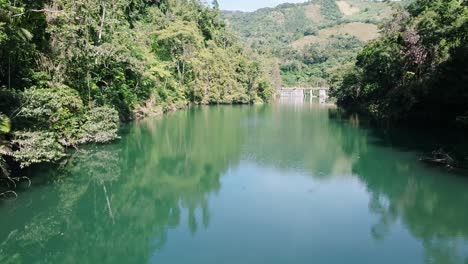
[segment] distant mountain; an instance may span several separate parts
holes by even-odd
[[[287,86],[310,85],[325,82],[333,70],[339,65],[351,62],[364,43],[378,37],[379,33],[378,24],[392,15],[393,11],[392,5],[400,5],[389,1],[369,0],[313,0],[302,4],[283,4],[273,8],[264,8],[253,12],[223,11],[222,17],[231,28],[238,33],[245,42],[254,49],[266,55],[278,58],[281,69],[283,84]]]

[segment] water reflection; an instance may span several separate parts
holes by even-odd
[[[249,136],[243,154],[261,164],[272,165],[284,170],[293,169],[307,172],[317,177],[350,176],[353,162],[358,158],[358,147],[364,144],[358,142],[365,138],[358,134],[360,131],[351,127],[339,129],[342,125],[329,118],[328,113],[336,111],[336,106],[305,102],[292,99],[283,99],[280,104],[276,104],[254,117],[256,121],[251,127],[248,134]],[[342,144],[351,144],[344,148]]]
[[[427,167],[417,161],[419,154],[438,145],[448,145],[447,137],[440,137],[436,134],[424,133],[417,130],[395,130],[369,129],[364,126],[358,130],[359,136],[365,139],[359,141],[366,147],[359,147],[356,153],[359,157],[352,165],[353,173],[366,185],[370,195],[369,210],[379,216],[379,220],[371,229],[372,234],[376,240],[384,240],[394,225],[400,220],[403,224],[414,237],[421,241],[425,249],[427,263],[466,263],[468,259],[468,211],[464,209],[468,203],[468,178],[451,174],[446,171]],[[349,126],[358,127],[355,116],[346,116],[347,122],[343,122],[338,111],[330,116],[335,120],[344,124],[339,129],[343,129]],[[464,141],[457,141],[457,137],[453,135],[451,143],[456,144]]]
[[[167,238],[167,230],[178,226],[182,223],[181,210],[188,210],[188,227],[194,235],[199,228],[207,228],[210,220],[206,195],[220,189],[220,174],[239,161],[240,149],[244,135],[235,129],[248,109],[216,108],[184,111],[157,122],[151,121],[131,125],[120,143],[113,145],[87,148],[77,153],[57,176],[53,176],[55,183],[42,190],[41,198],[24,207],[21,200],[13,205],[14,211],[9,212],[3,221],[8,222],[8,217],[16,218],[18,214],[26,214],[25,221],[16,223],[4,223],[2,230],[14,230],[14,233],[5,233],[3,237],[7,239],[0,253],[7,259],[11,259],[12,253],[21,248],[21,254],[17,256],[20,263],[61,263],[68,258],[79,256],[82,263],[142,263],[148,260],[150,252],[163,246]],[[47,258],[37,259],[45,249],[55,249],[48,252]],[[24,193],[21,198],[26,199],[35,193]],[[200,219],[194,214],[197,209],[202,211]],[[229,114],[229,121],[223,118]],[[192,117],[196,112],[197,120]],[[208,127],[208,122],[215,124]],[[69,259],[65,263],[75,261]]]
[[[356,209],[356,217],[365,222],[356,224],[368,230],[366,236],[378,243],[392,239],[392,232],[406,232],[424,248],[424,263],[466,263],[468,259],[468,196],[466,179],[428,168],[416,162],[418,147],[428,140],[413,138],[413,144],[397,144],[395,137],[364,126],[358,116],[345,116],[333,106],[299,102],[284,102],[275,105],[242,107],[201,107],[175,113],[163,118],[130,125],[124,129],[122,139],[113,145],[88,147],[77,153],[63,169],[47,172],[49,182],[20,195],[19,201],[2,205],[0,224],[0,263],[74,263],[79,259],[79,263],[146,263],[153,260],[155,252],[162,252],[170,239],[170,230],[188,231],[193,238],[209,231],[214,216],[223,217],[229,210],[210,206],[210,202],[225,199],[221,191],[235,192],[228,204],[249,208],[238,212],[248,212],[237,217],[248,223],[255,220],[254,215],[266,195],[259,190],[244,192],[249,186],[238,186],[232,171],[236,171],[254,187],[269,184],[287,185],[297,180],[298,175],[305,175],[304,182],[293,184],[294,188],[311,183],[317,188],[324,188],[331,183],[341,187],[356,180],[366,187],[367,213]],[[340,199],[352,199],[356,191],[355,184],[350,184],[349,190],[340,187],[341,195],[326,201],[316,211],[336,210]],[[318,203],[309,201],[313,188],[296,195],[299,201],[317,207]],[[333,211],[333,221],[344,227],[350,224],[340,211]],[[302,208],[299,202],[289,204],[285,202],[274,209],[286,212],[290,209]],[[248,178],[256,169],[261,171],[263,181],[255,185],[256,178]],[[224,219],[222,229],[236,228],[241,223],[229,223]],[[314,237],[296,241],[300,246],[321,241],[308,241]],[[259,228],[241,230],[254,237]],[[279,183],[268,182],[268,175],[282,175],[275,178]],[[309,220],[305,215],[303,221],[322,218],[319,213]],[[342,234],[330,232],[340,242]],[[284,228],[295,223],[284,220]],[[275,192],[289,191],[276,187]],[[230,180],[223,183],[223,177]]]

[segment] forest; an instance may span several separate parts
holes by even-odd
[[[330,77],[343,65],[353,61],[355,57],[366,43],[378,37],[379,33],[378,25],[385,20],[390,18],[395,6],[407,5],[407,1],[399,2],[391,2],[359,0],[337,1],[333,0],[313,0],[298,4],[283,4],[273,8],[265,8],[252,12],[226,11],[222,12],[222,16],[230,27],[253,49],[264,55],[275,59],[280,69],[282,83],[284,87],[328,85]]]
[[[285,263],[368,264],[381,263],[468,264],[468,139],[468,0],[311,0],[248,12],[222,10],[227,1],[242,10],[251,10],[263,1],[212,0],[0,0],[0,216],[0,264],[43,263],[188,263]],[[299,87],[322,91],[318,99],[306,90]]]
[[[68,0],[0,0],[0,175],[9,186],[16,183],[10,176],[12,171],[43,163],[58,163],[68,156],[70,150],[87,143],[105,143],[117,139],[120,123],[183,108],[192,104],[247,104],[267,102],[274,96],[274,87],[329,85],[339,106],[369,114],[379,120],[417,122],[426,124],[445,123],[464,127],[468,126],[467,54],[468,14],[467,1],[422,0],[394,2],[351,0],[347,1],[315,0],[300,4],[286,4],[253,12],[221,11],[217,0],[209,4],[203,1],[185,0],[118,0],[114,1]]]
[[[79,0],[0,0],[0,174],[7,184],[15,184],[13,179],[9,177],[11,169],[28,167],[35,164],[57,162],[67,156],[67,151],[85,143],[104,143],[116,139],[120,123],[185,107],[191,104],[246,104],[266,102],[272,98],[271,67],[266,67],[267,61],[245,48],[219,17],[219,6],[216,1],[209,5],[202,1],[186,0],[117,0],[113,1]]]
[[[382,26],[380,38],[366,45],[358,55],[354,65],[349,65],[341,69],[339,74],[332,77],[333,94],[339,105],[349,109],[355,110],[369,114],[376,119],[397,122],[416,123],[432,126],[443,124],[467,128],[468,122],[468,63],[468,1],[452,0],[417,0],[405,8],[400,8],[391,19]]]

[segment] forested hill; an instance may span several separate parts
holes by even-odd
[[[106,142],[116,138],[119,120],[127,120],[157,112],[161,112],[185,106],[189,104],[250,103],[266,101],[272,97],[272,87],[262,64],[256,59],[255,54],[249,53],[218,17],[219,13],[217,6],[208,6],[204,1],[190,0],[115,0],[111,1],[87,0],[0,0],[0,177],[9,175],[4,161],[24,167],[37,163],[58,161],[64,157],[66,148],[92,142]]]
[[[417,0],[402,10],[390,21],[383,26],[381,38],[367,45],[357,57],[356,64],[351,67],[342,70],[333,80],[333,94],[341,106],[357,109],[365,112],[379,119],[409,122],[413,123],[418,122],[426,125],[443,124],[450,124],[468,128],[468,0]]]
[[[391,5],[400,5],[401,1],[390,3],[380,1],[358,0],[313,0],[302,4],[283,4],[273,8],[265,8],[254,12],[224,11],[222,16],[230,27],[235,31],[253,48],[265,54],[278,58],[283,81],[285,86],[307,85],[327,82],[329,76],[337,66],[353,61],[357,53],[367,41],[374,39],[379,36],[378,24],[383,20],[390,17],[393,11]]]

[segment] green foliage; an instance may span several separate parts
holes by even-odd
[[[236,40],[224,27],[223,23],[217,19],[217,11],[211,11],[203,8],[199,10],[201,18],[195,21],[165,20],[162,27],[155,34],[152,49],[162,67],[154,67],[164,82],[164,87],[157,92],[162,101],[174,102],[187,100],[198,104],[208,104],[253,103],[257,101],[268,100],[258,89],[258,79],[265,78],[266,72],[260,69],[261,65],[249,59]],[[188,6],[179,6],[174,12],[186,15],[194,11]]]
[[[308,45],[299,51],[289,52],[281,55],[288,58],[281,66],[283,77],[283,84],[286,86],[295,86],[326,85],[334,71],[341,65],[348,63],[354,59],[354,55],[361,49],[363,42],[352,36],[347,35],[339,36],[332,36],[323,43]]]
[[[158,112],[144,109],[161,109],[167,111],[194,103],[198,104],[237,103],[251,103],[269,100],[273,93],[262,63],[255,62],[250,54],[246,52],[235,36],[226,29],[223,21],[218,18],[219,11],[215,0],[213,8],[201,1],[171,0],[148,1],[144,0],[122,0],[108,1],[82,0],[38,1],[20,0],[14,1],[0,0],[0,112],[13,116],[14,137],[11,143],[14,150],[12,157],[24,167],[41,162],[55,162],[64,157],[66,148],[86,143],[105,143],[117,138],[119,122],[134,119],[136,114]]]
[[[10,124],[10,120],[4,115],[0,113],[0,135],[2,134],[6,134],[10,132],[11,125]]]
[[[333,73],[330,79],[330,83],[332,84],[331,91],[334,97],[338,99],[340,104],[346,106],[350,105],[355,100],[360,96],[361,92],[360,85],[361,81],[360,79],[361,75],[355,67],[351,64],[348,64],[339,68],[337,71]]]
[[[22,168],[35,164],[47,162],[57,162],[66,156],[64,148],[58,141],[55,134],[50,132],[16,132],[14,140],[11,142],[15,145],[18,146],[19,150],[13,152],[12,155]]]
[[[1,0],[0,5],[0,86],[6,86],[9,88],[24,85],[29,71],[35,62],[36,54],[36,48],[42,45],[45,32],[43,25],[43,14],[35,12],[30,12],[30,9],[34,9],[44,4],[44,0],[32,1],[13,1]]]
[[[362,39],[369,29],[367,26],[378,23],[391,15],[391,6],[387,3],[358,0],[351,1],[352,4],[359,7],[359,11],[352,15],[344,15],[339,8],[334,0],[314,0],[301,4],[283,4],[273,8],[261,9],[255,12],[226,12],[222,14],[228,25],[240,34],[243,39],[253,48],[265,56],[278,59],[282,78],[282,85],[287,87],[296,86],[326,85],[332,73],[340,66],[353,60],[368,39]],[[350,25],[349,32],[339,31],[342,25]],[[355,22],[362,22],[358,26],[354,25]],[[377,29],[374,25],[375,29],[377,35]]]
[[[10,132],[11,127],[10,126],[10,120],[4,115],[0,113],[0,177],[4,177],[9,175],[9,173],[6,162],[4,158],[4,156],[9,154],[10,153],[10,149],[6,141],[5,140],[4,135]]]
[[[105,143],[117,138],[117,133],[119,121],[118,112],[112,108],[106,107],[98,107],[87,110],[84,106],[82,101],[77,91],[64,85],[54,88],[32,89],[26,90],[23,94],[23,100],[22,107],[19,117],[24,119],[23,126],[27,125],[28,129],[34,128],[36,132],[29,132],[17,133],[15,140],[13,142],[20,150],[13,153],[13,157],[20,163],[22,167],[26,167],[32,164],[43,162],[52,162],[57,161],[65,156],[64,147],[93,142],[101,143]]]
[[[464,117],[468,112],[467,104],[468,98],[468,92],[466,85],[468,78],[466,62],[468,51],[467,39],[468,35],[468,7],[464,4],[457,0],[443,1],[432,1],[418,0],[408,6],[405,11],[401,11],[382,28],[386,34],[376,41],[367,45],[357,57],[356,68],[346,71],[341,79],[346,81],[335,81],[334,93],[339,103],[345,106],[357,108],[371,113],[376,117],[399,121],[410,120],[446,122],[463,124]]]
[[[83,110],[83,103],[77,91],[64,85],[52,88],[38,89],[28,89],[23,94],[22,110],[21,108],[20,116],[30,120],[38,127],[44,129],[46,128],[55,131],[62,131],[71,125],[73,117],[80,115]]]
[[[204,104],[211,103],[211,104],[218,103],[228,104],[235,103],[253,103],[259,101],[267,101],[272,97],[268,97],[267,90],[272,88],[270,83],[264,81],[266,73],[263,72],[260,64],[251,60],[241,53],[235,48],[224,49],[215,45],[212,41],[206,49],[190,60],[189,66],[191,74],[195,77],[192,84],[191,97],[193,101]]]
[[[60,143],[65,146],[73,146],[80,144],[95,142],[100,143],[105,143],[117,138],[117,133],[119,121],[118,112],[112,108],[108,107],[94,107],[90,109],[85,108],[81,99],[77,91],[64,85],[53,88],[31,89],[24,91],[21,113],[17,116],[24,119],[22,125],[26,128],[51,132],[58,138]]]
[[[174,59],[177,60],[182,59],[186,56],[190,56],[192,52],[201,47],[203,42],[203,38],[199,29],[194,22],[180,21],[176,21],[171,23],[165,28],[156,33],[156,39],[154,47],[154,50],[158,57],[163,60],[170,60]]]
[[[329,20],[334,21],[341,19],[343,16],[337,5],[335,0],[319,0],[318,2],[320,5],[321,15]]]
[[[91,142],[104,143],[110,142],[118,137],[117,133],[119,128],[119,119],[118,112],[114,109],[109,107],[103,106],[105,107],[98,107],[90,109],[85,115],[85,120],[81,128],[82,134],[80,138],[78,139],[78,143],[82,144]]]

